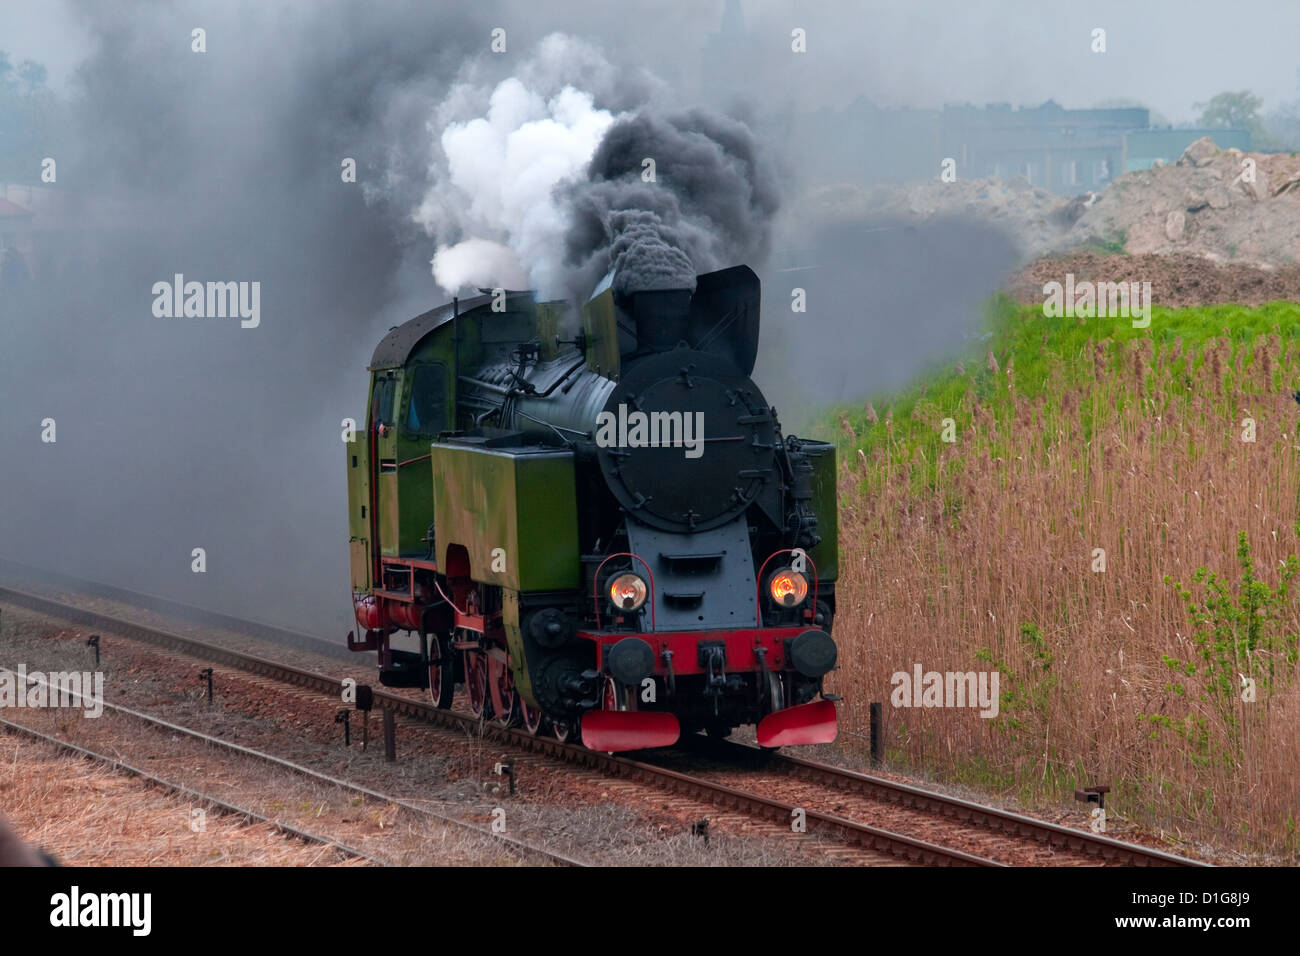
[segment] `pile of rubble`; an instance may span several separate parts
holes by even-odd
[[[827,187],[808,197],[816,212],[828,219],[897,219],[966,216],[1006,228],[1028,259],[1090,246],[1133,254],[1185,254],[1218,263],[1244,264],[1267,270],[1300,262],[1300,160],[1295,153],[1244,153],[1238,149],[1219,150],[1208,136],[1191,144],[1176,163],[1123,174],[1098,192],[1069,198],[1032,186],[1022,178],[1005,182],[995,179],[948,183],[938,181],[863,189],[847,186]]]
[[[1188,253],[1215,261],[1247,264],[1268,268],[1300,262],[1300,158],[1288,153],[1269,154],[1245,153],[1235,149],[1220,151],[1207,136],[1190,145],[1175,165],[1128,173],[1110,184],[1072,226],[1068,234],[1069,244],[1121,240],[1128,253]]]

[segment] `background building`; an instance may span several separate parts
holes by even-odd
[[[812,176],[818,180],[858,183],[899,182],[938,178],[944,158],[954,159],[959,180],[1024,177],[1031,184],[1059,193],[1073,194],[1099,188],[1124,172],[1152,167],[1156,160],[1175,162],[1190,143],[1208,134],[1220,148],[1250,149],[1251,137],[1244,129],[1150,128],[1147,108],[1067,109],[1050,100],[1039,106],[1014,109],[1008,104],[947,104],[940,110],[880,109],[862,99],[841,111],[820,111],[809,114],[796,136],[809,144],[805,158]]]

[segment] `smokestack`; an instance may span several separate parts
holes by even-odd
[[[646,290],[634,292],[624,296],[619,304],[621,309],[632,318],[635,325],[638,350],[668,351],[674,348],[681,342],[690,342],[690,311],[693,289]]]

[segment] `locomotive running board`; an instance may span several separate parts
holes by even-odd
[[[666,713],[652,712],[592,710],[584,714],[581,720],[581,736],[583,744],[590,750],[604,752],[617,752],[671,746],[680,738],[680,726],[676,716]]]
[[[758,743],[764,747],[774,747],[831,743],[837,737],[837,715],[835,705],[827,700],[819,700],[778,711],[763,718],[758,725],[756,731]]]

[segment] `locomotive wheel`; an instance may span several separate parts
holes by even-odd
[[[543,715],[541,710],[529,704],[521,695],[518,702],[523,726],[530,735],[537,736],[540,732],[543,721]]]
[[[499,726],[508,727],[518,726],[520,720],[520,703],[522,699],[515,689],[513,677],[505,650],[495,646],[484,655],[487,662],[491,709]]]
[[[486,657],[480,650],[465,650],[464,655],[464,671],[467,703],[472,716],[482,719],[490,719],[492,713],[488,690],[488,669]]]
[[[602,709],[608,711],[626,711],[635,709],[629,705],[629,694],[627,688],[619,688],[613,677],[605,675],[602,694]]]
[[[559,721],[551,720],[551,730],[556,739],[562,743],[567,742],[572,731],[570,724],[564,721]]]
[[[767,713],[771,714],[784,709],[786,705],[785,700],[784,681],[779,673],[768,671],[767,676]],[[776,747],[760,746],[761,751],[766,754],[774,753],[780,748]]]
[[[767,678],[768,713],[774,713],[785,708],[785,696],[781,676],[774,672],[768,671]]]
[[[513,682],[507,670],[504,680],[509,682],[508,686],[498,686],[502,701],[499,709],[494,698],[491,703],[496,723],[503,727],[508,728],[519,726],[522,719],[521,714],[522,697],[518,695],[513,686]]]
[[[447,709],[451,707],[455,688],[455,662],[448,646],[442,639],[435,635],[429,643],[429,686],[430,696],[434,706],[440,709]]]

